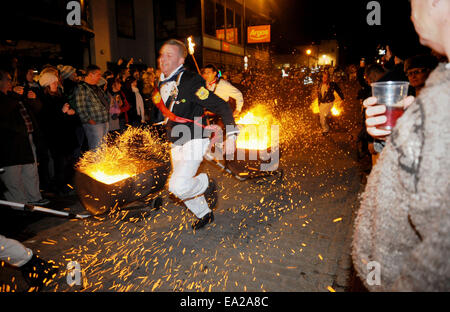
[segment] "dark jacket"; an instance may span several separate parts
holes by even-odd
[[[62,154],[71,154],[77,145],[75,130],[79,122],[78,116],[74,115],[70,116],[62,112],[63,105],[68,102],[66,97],[61,95],[52,95],[44,93],[41,98],[43,105],[41,113],[41,129],[48,145],[51,151],[55,151]]]
[[[336,91],[342,100],[344,100],[344,96],[341,90],[338,85],[334,82],[329,82],[329,87],[327,92],[322,97],[321,90],[321,84],[319,84],[318,95],[318,100],[319,104],[322,103],[330,103],[334,101],[335,100],[334,91]]]
[[[30,100],[22,100],[21,97],[14,93],[9,93],[6,95],[2,92],[0,92],[0,143],[1,147],[0,158],[0,167],[19,165],[29,164],[35,161],[29,140],[27,128],[24,120],[20,112],[19,101],[22,101],[28,112],[32,121],[34,130],[33,135],[36,139],[38,136],[39,129],[33,111],[30,107]]]
[[[140,121],[140,117],[137,115],[136,102],[136,98],[135,94],[132,90],[127,88],[123,88],[123,94],[126,100],[129,104],[129,109],[127,112],[128,118],[128,122],[133,125],[134,124],[139,121]]]
[[[233,113],[229,105],[215,94],[206,89],[204,79],[198,74],[186,70],[182,75],[178,89],[178,95],[171,111],[177,116],[192,120],[203,116],[205,109],[214,113],[222,117],[224,125],[236,125],[233,117]],[[178,145],[181,145],[192,139],[197,139],[206,138],[209,136],[202,127],[191,122],[182,124],[169,120],[166,126],[168,136],[170,141]],[[178,125],[186,125],[190,132],[185,135],[177,133],[180,128],[174,129]],[[161,121],[165,118],[158,109],[157,111],[156,122]],[[206,117],[201,118],[202,124],[206,126]],[[239,132],[235,129],[228,129],[228,133]],[[170,103],[166,103],[166,107],[170,107]],[[170,98],[167,102],[170,102]]]

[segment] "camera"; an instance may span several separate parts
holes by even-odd
[[[111,117],[112,120],[114,120],[118,119],[118,114],[112,114]]]
[[[378,49],[378,54],[379,56],[383,56],[386,55],[386,47],[380,44],[379,46],[378,44],[377,51]]]

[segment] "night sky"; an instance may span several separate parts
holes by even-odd
[[[412,55],[416,53],[426,51],[420,45],[418,37],[415,32],[413,24],[410,19],[410,4],[408,0],[378,0],[381,6],[381,26],[368,26],[366,19],[370,11],[366,7],[370,0],[347,0],[343,1],[329,0],[264,0],[270,2],[274,12],[275,19],[272,32],[273,43],[272,47],[275,52],[282,53],[290,53],[296,45],[310,44],[321,39],[337,39],[344,50],[343,55],[345,63],[356,62],[361,57],[370,57],[375,55],[377,45],[391,42],[403,49],[405,53]]]

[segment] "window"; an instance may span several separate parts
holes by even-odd
[[[232,9],[228,8],[226,10],[226,21],[227,19],[226,28],[227,28],[226,33],[226,41],[233,43],[237,43],[237,32],[235,28],[234,27],[234,13]]]
[[[174,0],[166,0],[164,1],[158,1],[157,3],[159,6],[158,16],[160,20],[164,21],[169,20],[175,20],[176,18],[176,10],[173,9],[176,7],[176,1]]]
[[[234,13],[232,9],[228,8],[227,9],[227,28],[233,28],[234,24]]]
[[[215,4],[213,0],[205,0],[204,5],[205,26],[205,33],[212,36],[216,36],[215,25]]]
[[[128,38],[135,39],[134,11],[133,0],[116,0],[116,12],[117,34],[118,36]]]
[[[240,14],[236,13],[235,18],[235,26],[237,30],[237,43],[240,44],[242,43],[242,18]]]
[[[196,0],[185,0],[185,17],[188,18],[192,18],[200,16],[200,1]]]
[[[225,23],[225,16],[224,7],[222,4],[216,3],[216,31],[222,31],[223,34]]]

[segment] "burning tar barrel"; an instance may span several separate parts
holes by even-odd
[[[236,143],[237,149],[232,160],[227,158],[227,166],[234,174],[239,176],[244,179],[260,177],[270,175],[273,173],[281,173],[278,169],[280,156],[279,139],[279,124],[266,108],[262,105],[257,105],[241,117],[236,122],[240,128],[240,133]]]
[[[83,206],[94,215],[98,215],[146,197],[150,194],[158,192],[164,187],[170,171],[170,159],[167,154],[167,150],[162,143],[152,137],[151,132],[145,129],[131,127],[118,137],[104,142],[99,148],[85,153],[77,165],[77,170],[75,176],[75,184],[79,198]]]
[[[111,184],[107,184],[97,180],[82,172],[76,170],[75,181],[79,198],[83,206],[90,212],[95,215],[106,213],[111,209],[122,206],[128,203],[147,197],[149,194],[158,192],[164,187],[170,170],[170,163],[155,163],[154,167],[136,175],[126,178]]]

